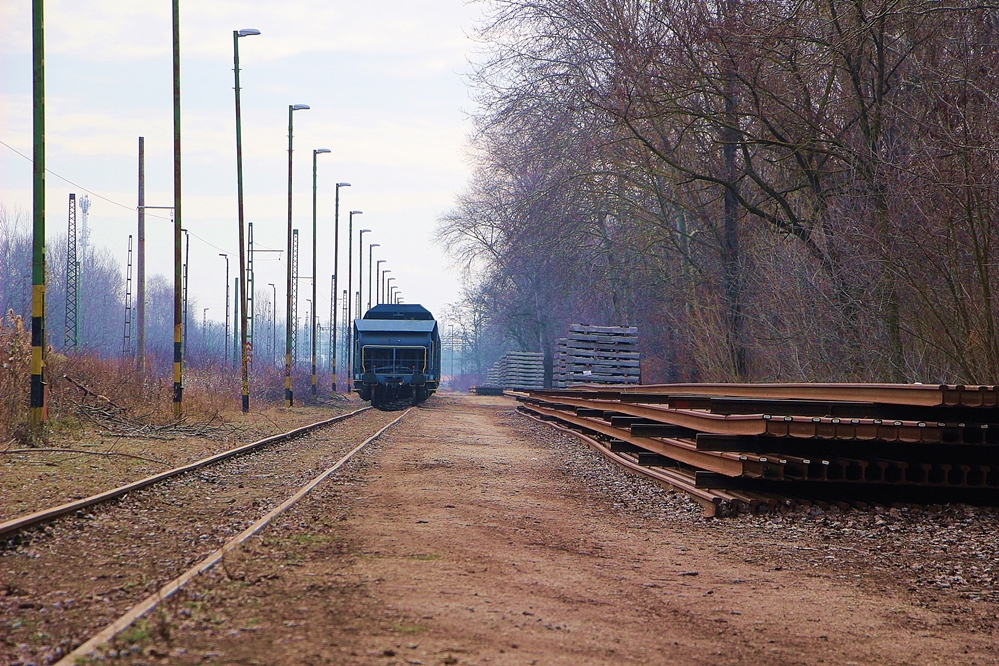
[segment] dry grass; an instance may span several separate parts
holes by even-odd
[[[77,426],[81,404],[106,405],[118,414],[127,414],[131,420],[160,425],[175,421],[172,410],[173,388],[172,377],[153,372],[139,373],[131,359],[101,357],[96,354],[83,352],[70,355],[58,353],[49,348],[46,359],[47,404],[49,415],[48,427],[41,440],[28,435],[28,397],[30,381],[30,332],[21,317],[9,312],[0,323],[0,351],[3,361],[0,365],[0,443],[13,439],[29,444],[43,442],[47,433]],[[187,423],[232,421],[240,411],[240,373],[224,363],[213,363],[199,367],[189,367],[185,370],[184,417]],[[251,400],[254,409],[281,406],[284,398],[283,369],[262,367],[257,370],[251,380]],[[294,374],[295,405],[316,404],[311,398],[308,373],[299,370]],[[322,374],[318,382],[320,402],[329,402],[329,374]]]
[[[30,333],[26,330],[23,318],[9,310],[0,322],[0,390],[0,439],[8,439],[25,426],[27,414],[30,374]]]

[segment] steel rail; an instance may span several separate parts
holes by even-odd
[[[750,384],[698,383],[683,384],[643,385],[639,387],[609,391],[606,386],[592,385],[575,386],[570,390],[575,392],[658,394],[714,395],[726,397],[747,397],[768,399],[793,398],[799,399],[889,403],[922,406],[999,407],[999,386],[940,385],[851,383],[772,383]]]
[[[975,464],[999,466],[999,448],[974,444],[931,444],[853,440],[804,439],[786,437],[723,435],[698,433],[694,439],[697,450],[799,455],[811,458],[819,458],[837,455],[852,458],[874,457],[912,462],[941,463],[957,459]],[[632,433],[643,434],[647,428],[632,426]]]
[[[653,421],[690,428],[697,431],[724,434],[760,435],[767,432],[767,422],[760,416],[747,416],[741,415],[725,416],[689,410],[675,410],[657,406],[623,403],[619,401],[575,398],[559,396],[556,402],[537,397],[542,393],[533,391],[525,402],[547,403],[553,406],[562,405],[612,411],[622,414],[640,417]]]
[[[941,447],[893,442],[841,442],[818,438],[733,436],[704,434],[668,433],[675,426],[666,426],[663,432],[656,432],[644,424],[614,425],[611,411],[577,406],[573,414],[529,400],[530,408],[552,417],[628,443],[651,453],[638,455],[639,464],[658,465],[655,455],[730,477],[764,478],[775,480],[843,481],[858,483],[913,484],[925,486],[996,487],[993,471],[997,466],[999,448],[991,446],[946,444]],[[886,444],[894,447],[896,455],[903,446],[914,449],[902,455],[888,456],[871,451],[863,451],[858,445]],[[821,443],[840,449],[819,452],[819,460],[794,454],[806,453],[802,449]],[[956,453],[976,448],[981,454],[954,464],[955,455],[940,455],[940,449]],[[697,458],[691,455],[691,451],[715,453],[719,458]],[[764,446],[752,447],[751,442],[761,444],[778,443],[779,452]],[[726,449],[725,442],[742,443]],[[636,428],[647,435],[636,435],[632,429]]]
[[[595,439],[585,434],[549,420],[546,420],[521,410],[522,415],[536,422],[545,424],[557,430],[577,438],[607,459],[640,474],[653,478],[687,494],[703,508],[706,516],[711,517],[718,515],[723,501],[727,501],[724,494],[696,487],[694,478],[686,479],[677,473],[671,473],[666,470],[654,470],[648,467],[642,466],[611,450],[601,444]]]
[[[686,402],[678,402],[677,408],[671,405],[630,403],[607,397],[604,390],[598,398],[578,397],[546,391],[531,391],[516,397],[523,402],[547,405],[557,409],[582,408],[593,413],[603,411],[712,434],[789,436],[803,439],[870,440],[934,444],[944,442],[977,444],[981,442],[992,443],[999,441],[999,429],[990,427],[987,423],[949,425],[941,422],[872,418],[852,418],[734,413],[716,414],[702,410],[699,402],[695,408],[686,408]]]
[[[999,497],[999,490],[989,487],[900,484],[866,484],[844,481],[781,480],[743,477],[736,478],[719,476],[711,472],[697,471],[695,475],[697,487],[707,489],[724,489],[728,491],[757,492],[783,496],[801,496],[833,502],[881,502],[887,504],[906,502],[923,505],[930,504],[962,502],[976,504],[995,505]]]
[[[632,444],[648,451],[662,455],[676,461],[729,476],[739,476],[749,471],[739,455],[720,452],[698,451],[694,445],[676,440],[660,440],[643,437],[634,437],[627,432],[605,423],[544,407],[535,405],[523,405],[524,409],[582,427],[591,431]]]
[[[268,445],[288,440],[309,432],[349,418],[371,409],[371,407],[364,407],[357,410],[299,428],[216,454],[198,461],[160,473],[145,478],[92,496],[26,515],[0,523],[0,536],[14,533],[29,527],[35,526],[76,511],[121,497],[129,493],[177,476],[250,452]]]
[[[265,527],[275,518],[289,508],[297,503],[323,481],[337,471],[355,455],[376,439],[410,412],[410,408],[353,449],[332,466],[314,478],[278,506],[231,540],[186,571],[134,606],[124,615],[107,626],[84,643],[57,662],[56,666],[72,666],[93,653],[96,648],[106,643],[164,600],[170,597],[198,575],[210,569],[222,559],[224,555],[238,546]]]
[[[696,484],[695,473],[681,468],[651,467],[637,460],[636,451],[642,451],[641,447],[613,438],[607,444],[578,430],[586,427],[574,424],[564,425],[554,420],[561,420],[561,415],[549,415],[545,418],[534,415],[525,409],[518,412],[526,417],[565,432],[579,439],[613,462],[688,494],[705,509],[706,517],[724,516],[748,512],[757,512],[764,506],[768,512],[780,504],[792,505],[799,504],[811,505],[809,501],[790,497],[766,495],[750,491],[732,491],[721,488],[712,488],[706,497]]]

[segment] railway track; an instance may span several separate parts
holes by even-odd
[[[767,510],[804,503],[849,505],[967,503],[999,506],[999,390],[995,387],[868,384],[690,384],[634,387],[620,390],[582,387],[551,391],[515,392],[522,413],[569,430],[608,457],[689,493],[710,515]]]
[[[23,530],[45,524],[62,516],[117,499],[130,493],[181,475],[188,474],[211,465],[259,450],[269,445],[293,439],[302,435],[350,418],[371,409],[369,406],[357,410],[269,437],[207,457],[192,463],[171,469],[88,497],[38,511],[0,523],[0,539],[9,540],[11,536]]]
[[[118,631],[128,624],[116,624],[127,611],[134,621],[138,609],[170,594],[199,573],[211,567],[225,553],[256,532],[326,478],[408,412],[387,414],[376,410],[366,409],[254,443],[255,448],[242,447],[188,466],[167,477],[143,480],[141,489],[116,490],[118,502],[110,507],[107,497],[91,498],[19,519],[15,532],[42,525],[18,546],[0,552],[0,569],[6,573],[4,594],[0,594],[0,625],[7,634],[0,643],[0,663],[19,662],[53,663],[69,654],[88,638],[114,625]]]

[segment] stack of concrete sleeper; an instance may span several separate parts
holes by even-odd
[[[638,328],[631,326],[595,326],[580,324],[571,324],[568,338],[561,339],[556,353],[554,383],[556,387],[561,388],[583,384],[641,384],[640,357],[638,346]]]

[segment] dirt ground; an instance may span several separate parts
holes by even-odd
[[[112,645],[107,657],[125,663],[394,664],[598,664],[622,662],[676,664],[999,664],[997,605],[989,593],[917,573],[938,566],[962,570],[975,587],[991,580],[996,552],[967,554],[970,541],[933,550],[911,547],[925,530],[886,515],[786,519],[704,519],[683,496],[611,467],[586,448],[512,413],[513,403],[504,398],[436,397],[409,415],[343,474],[323,485],[228,560],[169,601]],[[994,514],[970,514],[964,528],[994,531]],[[930,543],[947,543],[947,529],[934,527]]]
[[[363,405],[359,400],[342,398],[337,404],[293,407],[258,406],[248,414],[232,412],[205,427],[206,436],[193,436],[168,429],[151,438],[117,437],[98,424],[70,419],[56,425],[41,450],[9,451],[24,448],[14,442],[0,443],[0,522],[76,499],[80,499],[268,436],[313,423],[359,408]],[[57,452],[44,449],[70,449],[77,452]],[[185,422],[185,426],[197,428],[199,424]]]

